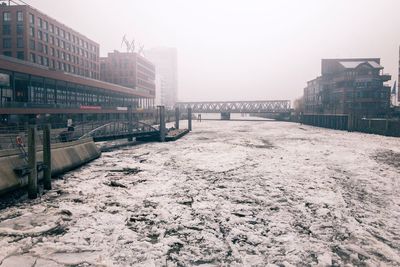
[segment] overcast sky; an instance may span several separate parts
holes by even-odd
[[[380,57],[386,72],[392,74],[392,84],[398,75],[400,32],[400,0],[261,0],[103,0],[26,0],[29,4],[99,43],[102,56],[115,49],[121,50],[121,39],[124,34],[149,48],[156,46],[176,47],[178,52],[178,62],[179,100],[223,100],[294,99],[301,96],[307,80],[311,80],[320,74],[320,59],[342,57]]]

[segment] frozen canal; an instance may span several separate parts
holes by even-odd
[[[40,199],[0,210],[0,266],[229,266],[300,266],[317,265],[400,266],[400,139],[356,133],[350,133],[281,122],[238,122],[204,121],[194,124],[194,131],[177,142],[171,143],[151,143],[104,153],[100,159],[55,181],[53,190]]]

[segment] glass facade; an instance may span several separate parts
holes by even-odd
[[[101,88],[80,84],[47,78],[15,72],[11,72],[4,70],[0,70],[0,74],[5,74],[10,76],[10,86],[0,88],[0,92],[3,96],[2,101],[2,107],[19,107],[19,106],[40,107],[71,108],[94,107],[108,109],[114,109],[117,107],[123,107],[144,108],[152,106],[152,99],[136,97],[128,94],[119,93]],[[37,56],[35,60],[39,60]],[[31,57],[35,57],[33,54]]]

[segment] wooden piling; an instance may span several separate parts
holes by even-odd
[[[385,135],[388,136],[389,134],[389,120],[387,117],[385,120]]]
[[[180,112],[179,107],[175,107],[175,128],[178,129],[179,129],[179,128]]]
[[[165,107],[163,106],[158,106],[159,110],[160,128],[159,126],[160,136],[160,140],[161,142],[165,142],[166,131],[165,114]]]
[[[192,131],[192,109],[190,106],[188,109],[188,130],[191,131]]]
[[[49,190],[53,189],[52,188],[51,183],[51,174],[52,170],[51,159],[51,137],[50,139],[51,133],[51,126],[50,124],[46,124],[43,129],[43,162],[45,167],[44,170],[43,182],[44,184],[44,189]]]
[[[348,117],[348,121],[347,130],[349,131],[353,131],[354,125],[354,116],[351,114],[349,114]]]
[[[28,166],[30,170],[28,177],[28,198],[33,199],[37,198],[37,165],[36,144],[37,134],[36,125],[30,125],[28,128]]]
[[[129,135],[128,137],[128,141],[133,141],[133,135],[132,137],[133,131],[133,110],[132,106],[129,106],[128,109],[128,131]]]

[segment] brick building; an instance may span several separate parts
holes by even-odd
[[[380,64],[380,58],[357,58],[353,59],[322,59],[321,70],[321,76],[308,82],[307,86],[304,90],[304,109],[306,114],[356,114],[364,116],[376,116],[385,115],[388,111],[390,107],[390,86],[383,83],[390,80],[391,76],[387,74],[383,74],[383,68]]]
[[[155,89],[155,65],[142,56],[136,53],[115,51],[107,54],[109,56],[100,58],[100,76],[101,80],[111,83],[118,84],[122,86],[134,89],[138,91],[149,95],[153,97],[152,99],[148,99],[145,106],[150,106],[154,105]]]
[[[28,5],[8,5],[3,2],[0,6],[0,31],[1,29],[0,51],[1,55],[12,57],[42,65],[54,70],[70,73],[95,79],[99,79],[99,45],[95,42],[65,25]]]

